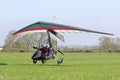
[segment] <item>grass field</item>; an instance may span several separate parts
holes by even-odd
[[[59,65],[54,61],[52,60],[48,61],[46,64],[42,65],[41,62],[36,63],[38,64],[33,64],[31,58],[32,54],[30,53],[0,53],[0,80],[120,80],[120,53],[65,53],[64,57],[63,55],[64,60],[63,64]]]

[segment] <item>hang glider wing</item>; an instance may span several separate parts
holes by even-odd
[[[110,33],[101,32],[87,29],[85,29],[77,27],[70,26],[61,24],[52,23],[39,21],[39,22],[34,23],[25,27],[20,30],[19,30],[13,34],[15,35],[20,33],[24,33],[37,32],[42,32],[49,31],[54,34],[58,34],[60,31],[60,33],[71,32],[82,32],[80,31],[84,32],[88,32],[101,34],[110,35],[114,35]]]

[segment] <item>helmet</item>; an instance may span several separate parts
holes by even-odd
[[[44,45],[43,46],[43,47],[48,48],[50,47],[48,46],[50,45],[46,44]]]

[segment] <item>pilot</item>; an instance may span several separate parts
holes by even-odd
[[[42,49],[41,56],[41,57],[44,61],[45,58],[45,55],[48,51],[49,48],[48,45],[44,45]]]

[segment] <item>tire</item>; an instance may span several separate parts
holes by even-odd
[[[37,62],[37,60],[33,60],[33,64],[36,64]]]
[[[63,62],[63,58],[61,58],[57,61],[58,65],[59,65]]]
[[[42,64],[45,64],[46,62],[46,60],[41,60]]]

